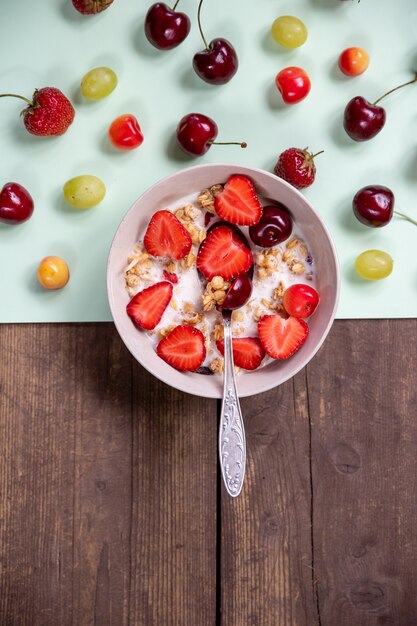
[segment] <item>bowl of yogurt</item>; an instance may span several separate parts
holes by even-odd
[[[107,269],[107,287],[109,304],[116,327],[124,343],[137,361],[160,380],[184,392],[210,398],[221,398],[223,385],[222,324],[220,307],[234,280],[220,262],[218,271],[204,275],[203,251],[207,251],[214,233],[237,233],[250,251],[252,292],[246,303],[232,313],[232,333],[235,347],[242,346],[243,365],[255,369],[236,368],[239,397],[254,395],[268,390],[288,380],[307,364],[323,343],[334,320],[339,296],[340,280],[336,251],[328,230],[317,212],[302,194],[283,180],[263,170],[235,164],[204,164],[182,170],[160,181],[147,190],[126,213],[116,232],[109,253]],[[261,241],[253,242],[249,226],[228,225],[220,211],[220,199],[226,196],[228,180],[243,178],[254,188],[261,207],[283,206],[292,223],[291,234],[276,245],[263,246]],[[289,315],[284,306],[286,290],[295,285],[304,285],[319,295],[319,302],[313,314],[305,319],[292,322],[306,328],[306,334],[299,348],[287,358],[274,358],[264,334],[260,333],[261,326],[268,328],[264,321],[288,320]],[[174,336],[185,328],[184,334],[197,338],[201,345],[201,357],[194,371],[184,371],[181,356],[177,354],[179,361],[164,359]],[[157,219],[169,217],[166,235],[185,239],[179,254],[155,250],[151,236],[155,231]],[[149,325],[131,314],[137,301],[139,314],[141,303],[147,302],[147,317],[157,314]],[[244,349],[252,350],[252,343],[258,353],[256,358],[245,361]],[[155,303],[149,312],[149,302]]]

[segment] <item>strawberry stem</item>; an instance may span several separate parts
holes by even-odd
[[[409,216],[408,215],[396,210],[394,210],[394,214],[398,215],[417,226],[417,221],[412,218]]]
[[[33,102],[26,98],[20,95],[8,93],[4,94],[0,94],[0,97],[13,97],[18,98],[23,100],[31,106],[33,106]]]
[[[198,15],[197,13],[198,24],[199,30],[204,43],[205,47],[207,51],[210,51],[210,47],[209,46],[202,30],[200,17],[203,0],[200,0],[198,7]]]
[[[180,0],[176,0],[176,1],[172,9],[172,11],[175,11],[178,4]]]
[[[247,147],[247,143],[245,142],[222,142],[211,141],[207,142],[210,143],[212,145],[238,145],[242,148],[246,148]]]
[[[373,103],[374,106],[378,103],[384,98],[394,92],[404,87],[414,83],[417,82],[417,72],[413,80],[411,80],[392,89],[387,92],[379,98],[374,102]]]
[[[311,156],[312,160],[313,159],[317,156],[325,152],[323,151],[325,150],[322,150],[312,155]]]

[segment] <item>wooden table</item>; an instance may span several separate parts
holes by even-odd
[[[158,382],[132,359],[111,324],[7,325],[0,327],[0,440],[1,626],[271,626],[415,626],[417,622],[416,564],[417,462],[416,320],[337,321],[319,354],[292,380],[270,392],[242,400],[248,439],[247,479],[241,497],[231,500],[222,489],[217,462],[218,402],[189,396]]]

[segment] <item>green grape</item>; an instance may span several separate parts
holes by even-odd
[[[393,259],[386,252],[378,250],[367,250],[360,254],[355,261],[355,268],[357,272],[363,279],[370,280],[377,280],[385,278],[390,275],[393,269]]]
[[[114,71],[107,67],[98,67],[89,71],[83,78],[81,84],[81,92],[84,97],[89,100],[98,100],[106,97],[116,88],[118,80]]]
[[[100,203],[105,196],[106,190],[104,183],[97,177],[92,175],[82,175],[66,181],[63,190],[66,202],[73,207],[83,209],[92,207]]]
[[[281,45],[287,48],[297,48],[304,44],[307,38],[308,31],[304,23],[296,17],[292,16],[281,16],[276,18],[272,25],[271,30],[272,37]]]

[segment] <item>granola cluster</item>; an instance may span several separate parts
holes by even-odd
[[[151,257],[147,252],[143,250],[142,246],[138,244],[135,247],[134,253],[128,257],[128,265],[125,271],[125,276],[126,288],[130,297],[133,297],[137,292],[139,286],[141,285],[142,281],[151,281],[150,271],[154,265]]]
[[[205,290],[202,296],[202,302],[203,310],[207,312],[213,309],[217,305],[221,305],[225,301],[226,293],[230,286],[230,282],[226,281],[220,276],[215,276],[212,280],[207,283]]]
[[[199,195],[197,200],[201,207],[209,213],[214,214],[215,212],[215,206],[214,204],[216,196],[223,191],[223,186],[220,184],[216,184],[207,189],[204,189]]]

